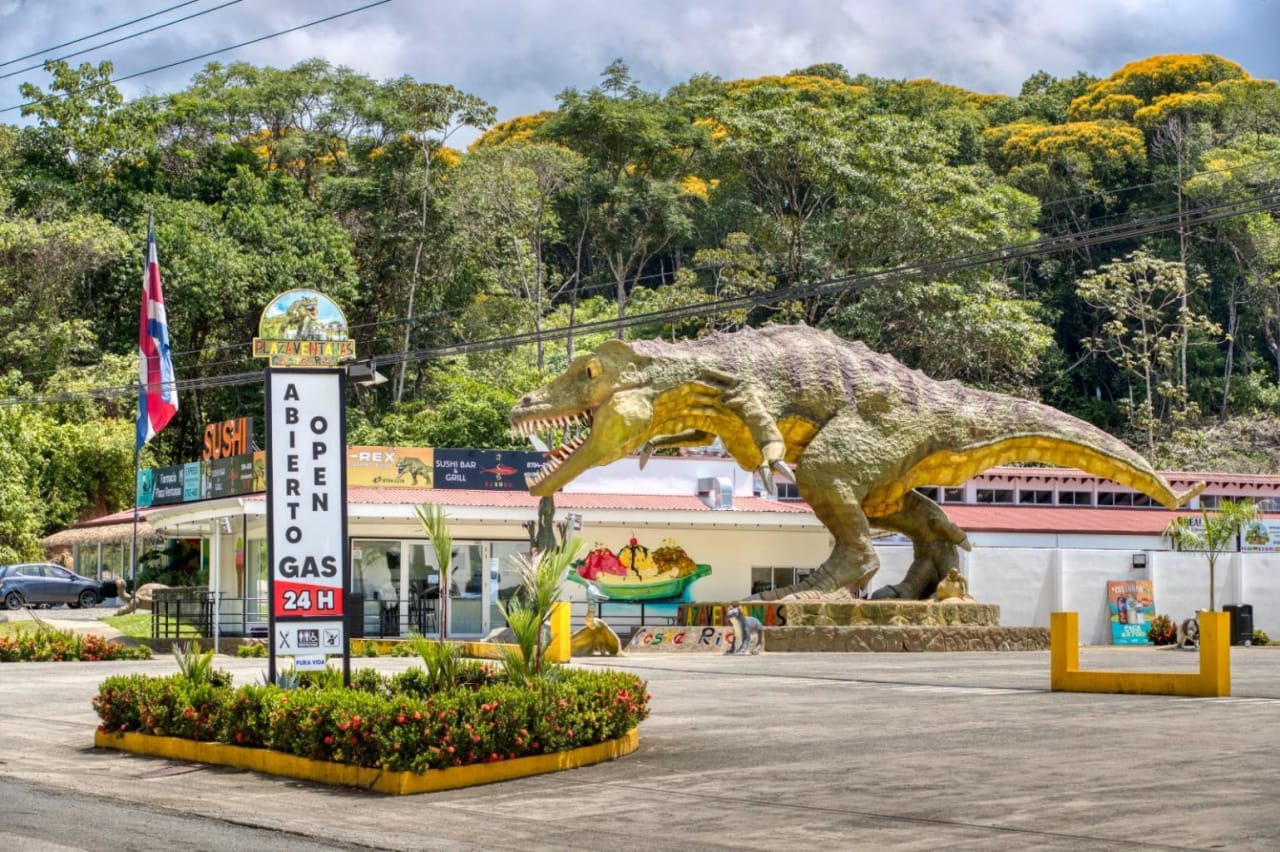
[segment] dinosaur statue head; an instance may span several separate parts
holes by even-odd
[[[564,436],[560,445],[549,451],[547,462],[538,474],[525,477],[533,496],[551,495],[588,468],[609,463],[628,454],[643,444],[648,437],[653,410],[652,397],[645,386],[644,369],[648,359],[638,355],[625,342],[612,340],[603,344],[593,353],[576,358],[563,374],[547,385],[526,395],[511,411],[510,420],[513,434],[525,437],[560,429]]]

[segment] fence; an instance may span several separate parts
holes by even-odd
[[[216,596],[205,587],[176,587],[155,590],[152,601],[151,635],[154,639],[211,637],[216,601]]]

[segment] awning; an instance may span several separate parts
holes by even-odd
[[[131,543],[134,535],[134,525],[131,519],[128,523],[120,523],[75,527],[54,533],[42,540],[42,545],[47,549],[58,547],[122,543]],[[139,542],[161,542],[164,538],[144,520],[137,523],[137,534]]]

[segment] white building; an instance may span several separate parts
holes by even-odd
[[[1106,580],[1152,580],[1156,611],[1180,620],[1209,605],[1208,565],[1203,554],[1174,552],[1161,534],[1174,515],[1125,487],[1077,471],[1035,468],[997,468],[955,489],[935,489],[929,494],[970,537],[973,551],[961,554],[961,570],[975,599],[1000,605],[1003,625],[1047,627],[1051,610],[1079,611],[1081,640],[1092,645],[1111,642]],[[693,601],[736,601],[767,585],[785,586],[817,567],[828,555],[832,538],[804,503],[787,498],[785,483],[780,499],[762,497],[758,480],[723,457],[652,458],[643,471],[634,457],[586,472],[555,498],[557,521],[580,520],[580,536],[589,549],[597,542],[615,552],[634,537],[652,550],[671,538],[696,562],[712,565],[712,573],[690,585],[686,596]],[[364,596],[363,632],[397,635],[411,629],[438,630],[434,602],[440,577],[433,553],[414,510],[426,502],[444,507],[455,544],[450,635],[478,636],[503,623],[496,601],[518,583],[509,556],[527,551],[538,501],[525,492],[355,487],[348,489],[348,530],[352,569],[351,593]],[[227,634],[246,633],[265,621],[267,586],[266,500],[259,493],[149,509],[144,521],[160,535],[202,541],[211,570],[210,586],[220,599],[220,629]],[[1280,514],[1268,516],[1269,542],[1224,555],[1217,566],[1215,604],[1251,604],[1255,626],[1280,639]],[[1192,508],[1228,497],[1250,497],[1269,511],[1280,510],[1280,477],[1172,473],[1165,476],[1179,491],[1202,479],[1210,484]],[[900,581],[911,561],[911,544],[897,536],[877,541],[882,567],[869,588]],[[672,606],[648,605],[645,620],[667,618]],[[94,523],[98,526],[131,522],[130,511]],[[568,584],[575,602],[584,600],[582,586]]]

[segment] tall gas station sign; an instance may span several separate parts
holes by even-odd
[[[290,290],[276,297],[263,311],[254,345],[254,356],[266,358],[267,476],[270,624],[269,680],[276,682],[277,656],[293,657],[296,669],[324,668],[328,656],[342,654],[344,682],[349,682],[349,642],[344,623],[346,590],[350,587],[350,563],[347,543],[345,386],[346,370],[339,365],[356,355],[342,311],[325,295],[309,290]]]

